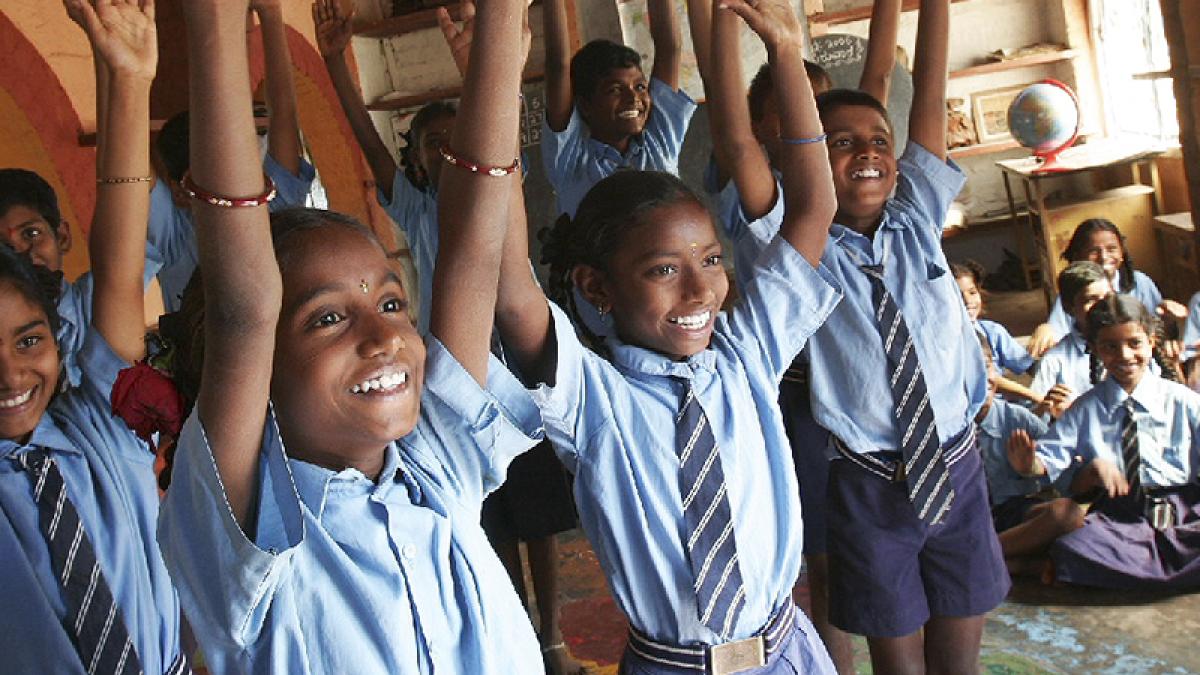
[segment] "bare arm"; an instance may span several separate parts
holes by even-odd
[[[920,7],[913,74],[914,92],[910,115],[909,138],[942,160],[947,157],[945,91],[946,87],[949,32],[949,0],[922,0]]]
[[[886,105],[890,87],[891,75],[895,66],[896,45],[898,37],[898,27],[902,4],[901,0],[874,0],[869,31],[869,38],[863,72],[859,82],[859,88]]]
[[[738,191],[743,211],[749,220],[760,218],[771,210],[776,200],[776,182],[766,155],[752,131],[740,58],[728,56],[740,54],[740,20],[730,11],[719,11],[713,18],[713,31],[712,44],[715,53],[724,56],[714,60],[709,95],[710,132],[717,164],[721,174],[732,177]]]
[[[721,7],[737,13],[765,42],[775,82],[790,83],[789,87],[775,87],[781,118],[781,163],[786,214],[779,233],[814,267],[819,264],[837,206],[835,190],[821,123],[802,59],[803,33],[799,21],[786,0],[759,0],[753,7],[743,0],[722,0]],[[806,139],[813,141],[804,143],[787,142]]]
[[[439,250],[435,268],[430,330],[479,383],[486,383],[492,320],[495,310],[504,230],[497,227],[498,214],[507,210],[513,189],[520,189],[517,174],[498,178],[447,165],[442,172],[439,189]],[[461,102],[450,145],[456,156],[476,164],[492,167],[512,165],[518,150],[520,76],[526,56],[524,33],[527,9],[524,0],[489,0],[477,11],[474,28],[477,39],[472,41]]]
[[[513,191],[502,258],[496,314],[496,324],[505,346],[506,352],[520,373],[533,382],[551,382],[554,369],[551,345],[551,318],[547,298],[533,277],[529,257],[527,225],[525,213],[523,191],[519,188]]]
[[[546,0],[542,6],[545,47],[545,73],[546,121],[551,131],[560,132],[568,125],[573,109],[573,96],[580,93],[573,92],[570,79],[570,61],[571,57],[566,0]]]
[[[312,7],[319,48],[340,104],[371,171],[377,187],[389,201],[392,197],[392,188],[397,168],[396,162],[373,124],[345,58],[345,51],[349,44],[352,33],[351,22],[352,14],[342,13],[337,0],[317,0]]]
[[[687,0],[688,21],[691,38],[699,72],[705,87],[706,95],[708,95],[708,85],[712,70],[711,55],[713,50],[712,40],[713,0]],[[734,52],[719,52],[725,54]]]
[[[157,64],[157,45],[153,2],[140,3],[136,0],[96,0],[94,7],[85,0],[67,0],[68,11],[79,16],[92,44],[98,69],[108,72],[105,121],[97,162],[97,177],[102,181],[149,177],[149,95]],[[97,187],[97,202],[89,240],[94,280],[92,324],[117,355],[129,362],[140,360],[144,354],[143,289],[143,274],[150,182],[102,182]]]
[[[652,40],[655,50],[651,76],[678,91],[680,84],[680,71],[682,47],[682,40],[679,21],[673,0],[648,0],[647,15]]]
[[[260,19],[266,72],[266,99],[269,113],[268,150],[271,157],[291,174],[298,176],[303,152],[290,53],[288,45],[280,0],[254,0],[251,6]]]
[[[282,294],[280,274],[271,243],[266,206],[249,208],[219,208],[194,199],[193,206],[205,294],[205,355],[197,406],[233,515],[244,529],[248,527],[255,494],[259,451],[268,403],[276,328]],[[247,0],[190,0],[183,4],[186,16],[191,94],[191,171],[194,182],[203,189],[220,195],[244,197],[262,194],[264,185],[252,113],[244,22]]]

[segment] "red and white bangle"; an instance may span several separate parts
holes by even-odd
[[[491,177],[504,177],[516,173],[520,168],[520,157],[515,158],[512,164],[508,166],[482,166],[459,157],[452,152],[448,144],[443,144],[438,151],[447,163],[474,173],[484,174]]]
[[[242,198],[219,195],[207,191],[197,186],[189,172],[186,172],[180,182],[180,186],[190,198],[218,207],[229,208],[254,207],[267,205],[277,194],[276,188],[271,178],[264,173],[264,192],[256,196]]]

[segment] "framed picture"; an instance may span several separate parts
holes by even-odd
[[[1029,85],[1019,85],[980,92],[971,95],[971,108],[979,143],[995,142],[1011,138],[1008,125],[1008,108],[1015,97]]]

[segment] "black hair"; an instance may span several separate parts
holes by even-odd
[[[641,68],[641,57],[638,52],[627,46],[606,39],[597,39],[587,43],[571,58],[570,74],[573,97],[580,100],[586,100],[594,94],[602,79],[613,70],[632,67]]]
[[[766,104],[774,89],[773,75],[769,63],[764,63],[759,69],[751,81],[748,91],[747,97],[751,120],[757,122],[762,120],[766,112]],[[806,74],[815,89],[819,83],[822,89],[829,90],[833,88],[833,81],[827,71],[820,65],[805,58],[804,63]]]
[[[704,203],[696,193],[676,176],[664,172],[627,170],[614,173],[593,186],[580,203],[574,219],[565,214],[559,217],[551,227],[543,229],[538,235],[542,243],[541,263],[549,266],[548,295],[567,310],[576,324],[595,346],[600,343],[585,325],[574,303],[572,272],[577,265],[587,265],[603,271],[621,244],[624,236],[629,230],[644,223],[644,215],[651,210],[680,203],[694,203],[704,208]]]
[[[51,186],[38,174],[32,171],[16,168],[0,168],[0,217],[16,206],[24,206],[36,211],[49,225],[56,234],[63,223],[57,195]]]
[[[158,133],[155,142],[155,147],[168,177],[177,182],[181,181],[190,166],[189,143],[190,132],[189,127],[189,115],[187,111],[183,111],[169,118]]]
[[[272,213],[270,217],[270,224],[273,248],[281,271],[286,270],[293,251],[295,235],[332,226],[345,227],[362,235],[375,244],[386,256],[386,251],[373,230],[353,217],[339,212],[312,208],[299,207],[285,209]]]
[[[1118,293],[1130,293],[1134,290],[1135,284],[1134,273],[1135,269],[1128,248],[1126,238],[1112,221],[1101,218],[1086,219],[1076,227],[1068,244],[1062,255],[1063,259],[1071,262],[1087,258],[1085,251],[1089,244],[1091,235],[1097,232],[1104,231],[1113,233],[1118,239],[1123,253],[1123,262],[1120,269],[1120,288],[1116,289]]]
[[[981,292],[983,290],[982,285],[986,272],[982,265],[976,261],[972,260],[967,260],[961,263],[950,263],[950,271],[953,279],[958,279],[964,277],[971,277]]]
[[[7,246],[0,246],[0,282],[7,282],[30,302],[40,308],[46,316],[50,331],[56,341],[61,322],[58,312],[57,305],[61,293],[63,276],[61,272],[54,271],[33,262],[27,254],[19,253]]]
[[[1138,298],[1127,294],[1114,293],[1107,296],[1092,307],[1087,314],[1086,338],[1089,346],[1091,383],[1095,384],[1104,377],[1104,368],[1095,352],[1094,346],[1101,330],[1126,323],[1136,323],[1140,325],[1153,344],[1152,358],[1160,366],[1162,378],[1178,382],[1178,374],[1175,363],[1165,356],[1160,347],[1163,341],[1163,324]]]
[[[832,78],[826,69],[819,64],[808,59],[804,59],[804,64],[806,75],[810,81],[814,90],[819,88],[825,91],[831,90],[835,87]]]
[[[403,135],[406,144],[400,149],[401,161],[407,178],[415,186],[424,190],[430,187],[428,176],[423,167],[419,167],[418,156],[420,138],[426,127],[435,120],[445,117],[453,117],[457,115],[457,106],[451,101],[436,101],[425,105],[413,116],[408,130]]]
[[[828,116],[834,111],[844,107],[867,107],[879,113],[887,125],[889,133],[893,132],[892,123],[886,107],[875,97],[861,90],[844,88],[835,88],[822,93],[816,96],[816,102],[821,120],[828,127]]]
[[[1103,269],[1099,264],[1084,260],[1073,262],[1058,275],[1058,284],[1061,302],[1064,309],[1070,313],[1079,294],[1083,292],[1088,286],[1094,283],[1109,280]]]

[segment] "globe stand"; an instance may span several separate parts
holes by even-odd
[[[1067,93],[1073,101],[1076,111],[1074,128],[1069,139],[1063,143],[1052,149],[1033,152],[1034,158],[1041,164],[1030,173],[1037,175],[1053,173],[1069,172],[1074,168],[1059,163],[1058,158],[1061,153],[1072,146],[1078,138],[1082,115],[1079,113],[1080,109],[1078,97],[1070,87],[1060,81],[1048,77],[1034,84],[1044,84],[1056,87]],[[1011,109],[1009,115],[1013,115]]]

